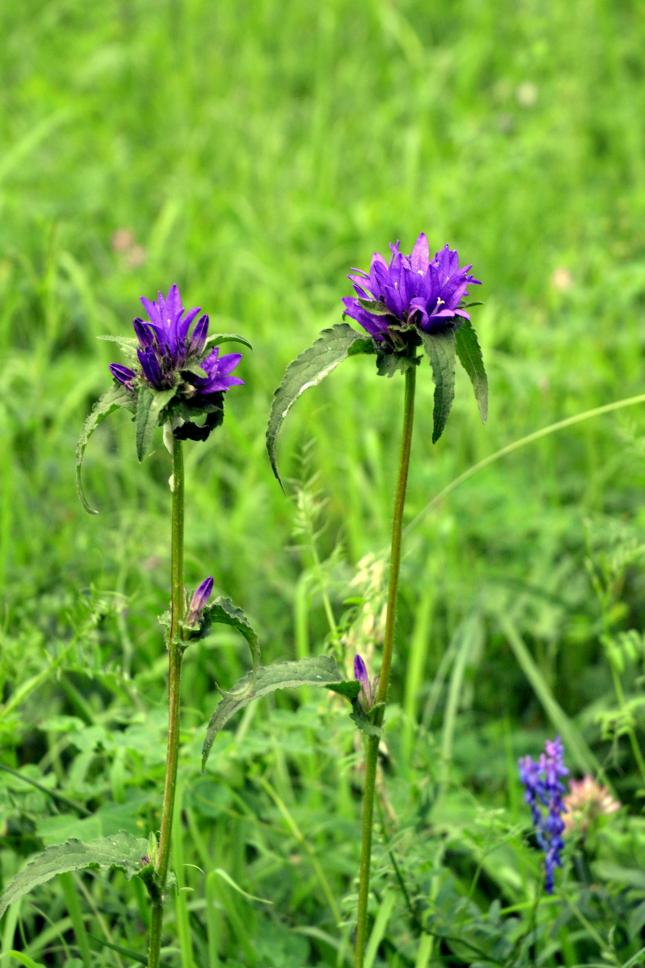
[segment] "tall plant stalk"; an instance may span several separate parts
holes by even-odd
[[[159,964],[163,915],[163,896],[167,880],[176,790],[180,732],[180,690],[182,657],[181,626],[184,608],[183,559],[184,524],[184,475],[182,442],[172,437],[172,466],[171,559],[171,605],[168,641],[168,729],[166,763],[160,833],[156,866],[158,892],[153,896],[148,957],[148,968],[156,968]]]
[[[398,480],[394,502],[387,606],[383,653],[380,676],[375,698],[376,705],[375,725],[380,728],[384,720],[393,650],[401,555],[402,531],[409,467],[413,426],[416,376],[416,366],[412,365],[406,371],[402,441]],[[369,892],[374,805],[379,739],[377,735],[369,735],[365,743],[366,761],[361,826],[361,844],[357,923],[355,947],[355,968],[363,968],[368,924],[367,912]]]

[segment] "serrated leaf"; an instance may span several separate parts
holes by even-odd
[[[351,344],[347,356],[353,356],[363,354],[373,354],[377,353],[377,346],[373,338],[369,337],[359,337]]]
[[[123,386],[115,384],[105,393],[97,401],[90,412],[83,425],[76,447],[76,481],[78,496],[83,506],[88,513],[97,514],[98,510],[90,505],[85,495],[82,482],[82,466],[86,449],[90,439],[97,427],[111,412],[120,407],[131,408],[133,400],[132,393]]]
[[[356,680],[345,680],[327,685],[331,692],[332,691],[346,698],[351,702],[356,701],[361,689],[361,684]]]
[[[134,338],[106,335],[101,335],[96,338],[103,341],[115,343],[130,360],[137,360],[137,350],[139,346],[138,340]]]
[[[455,355],[456,351],[454,330],[448,329],[443,331],[434,333],[421,332],[422,342],[430,361],[435,386],[433,418],[433,431],[432,442],[436,443],[444,430],[450,411],[454,397],[455,375]]]
[[[136,449],[138,460],[142,461],[149,451],[152,435],[158,423],[160,413],[177,392],[177,387],[164,390],[154,390],[142,385],[138,391],[136,410]]]
[[[467,373],[472,385],[482,421],[486,421],[488,413],[488,385],[487,376],[477,335],[470,321],[466,320],[457,328],[455,336],[457,354],[462,365]]]
[[[250,349],[253,349],[252,344],[244,337],[238,334],[228,333],[222,334],[214,334],[208,337],[205,344],[207,347],[216,346],[229,342],[234,343],[238,343]]]
[[[365,733],[367,736],[378,737],[382,737],[382,729],[375,724],[365,711],[358,701],[352,703],[352,712],[349,718],[354,722],[358,729]]]
[[[328,656],[323,656],[278,663],[258,668],[256,672],[247,673],[233,688],[230,692],[224,694],[209,722],[202,752],[202,768],[204,768],[217,733],[221,731],[233,715],[253,701],[279,690],[301,686],[326,686],[342,683],[344,678],[342,672],[334,660]]]
[[[246,640],[250,648],[253,670],[258,670],[261,652],[258,637],[256,633],[244,612],[228,598],[223,596],[218,596],[213,602],[206,606],[203,612],[200,625],[200,634],[205,634],[212,624],[223,624],[235,628]]]
[[[25,867],[13,878],[0,898],[0,918],[9,906],[39,885],[43,884],[59,874],[90,868],[117,868],[123,871],[128,879],[143,870],[142,862],[147,850],[147,841],[122,832],[116,835],[85,843],[73,838],[62,844],[50,847],[29,860]]]
[[[317,385],[349,355],[350,348],[357,340],[362,339],[361,335],[347,324],[341,323],[323,331],[313,345],[306,350],[290,363],[286,370],[281,383],[274,394],[266,434],[266,444],[269,458],[273,472],[278,482],[282,485],[277,465],[276,445],[278,436],[284,420],[292,406],[305,390]]]

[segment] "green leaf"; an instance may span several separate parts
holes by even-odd
[[[343,673],[333,659],[329,655],[278,663],[258,668],[256,673],[247,673],[234,687],[230,692],[224,694],[209,722],[202,752],[202,768],[204,768],[217,733],[221,731],[233,715],[253,701],[282,689],[303,686],[320,686],[327,687],[331,684],[339,684],[343,682]]]
[[[253,349],[252,344],[244,337],[238,334],[228,333],[223,334],[214,334],[208,337],[206,341],[206,346],[217,346],[227,342],[238,343],[250,349]]]
[[[422,342],[431,364],[435,386],[433,420],[433,431],[432,442],[436,443],[444,430],[450,411],[454,397],[455,375],[455,337],[454,330],[450,329],[435,333],[421,333]]]
[[[482,355],[476,332],[469,320],[464,320],[462,324],[457,328],[455,336],[457,354],[461,363],[469,377],[474,391],[482,421],[486,421],[488,413],[488,383]]]
[[[362,308],[374,315],[392,315],[391,311],[382,302],[375,300],[371,300],[360,298],[356,299]]]
[[[47,968],[42,962],[36,962],[24,954],[16,951],[9,951],[6,955],[8,958],[27,968]]]
[[[352,712],[349,717],[355,724],[357,728],[369,736],[382,737],[382,729],[376,725],[364,710],[357,700],[352,705]]]
[[[332,683],[327,686],[330,690],[346,698],[351,702],[357,700],[362,685],[356,680],[346,680]]]
[[[138,391],[136,410],[136,447],[138,460],[142,461],[149,451],[153,432],[158,424],[160,413],[177,392],[177,386],[164,390],[154,390],[147,387],[141,386]]]
[[[146,966],[148,965],[148,957],[130,949],[89,933],[88,938],[100,946],[116,952],[137,963]]]
[[[85,495],[82,482],[82,466],[86,449],[90,439],[97,427],[111,412],[120,407],[132,408],[133,399],[132,393],[123,386],[115,384],[105,393],[100,397],[91,410],[83,425],[76,447],[76,481],[78,496],[83,506],[88,513],[97,514],[98,510],[90,505]]]
[[[278,436],[284,420],[292,406],[305,390],[318,384],[350,354],[350,348],[363,337],[347,324],[341,323],[323,331],[313,345],[306,350],[290,363],[286,370],[281,383],[274,394],[266,435],[266,445],[272,469],[277,480],[282,485],[277,465],[276,445]]]
[[[244,612],[227,597],[218,596],[212,603],[206,606],[202,615],[199,631],[200,635],[204,635],[212,624],[222,624],[230,626],[239,631],[246,640],[250,648],[253,670],[257,671],[260,659],[260,647],[258,637]]]
[[[351,344],[347,356],[353,356],[363,354],[373,354],[377,353],[377,346],[374,340],[370,337],[359,337]]]
[[[115,835],[86,843],[76,839],[71,839],[64,843],[46,849],[29,860],[25,867],[13,878],[0,898],[0,918],[8,907],[38,886],[48,881],[59,874],[89,868],[117,868],[123,871],[128,879],[143,870],[142,860],[147,850],[147,841],[122,832]]]
[[[96,338],[103,341],[115,343],[128,358],[131,361],[137,359],[137,349],[139,346],[138,340],[134,338],[106,335],[101,335]]]

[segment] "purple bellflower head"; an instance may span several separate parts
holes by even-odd
[[[200,583],[194,592],[188,607],[185,619],[185,625],[190,626],[198,625],[205,607],[212,593],[214,583],[213,578],[209,576]]]
[[[177,285],[172,285],[166,297],[159,291],[156,302],[142,296],[141,301],[148,319],[134,318],[133,325],[138,344],[137,355],[141,370],[139,374],[129,367],[116,363],[110,365],[111,373],[116,380],[127,387],[132,387],[137,377],[156,390],[167,390],[178,384],[182,378],[182,371],[186,371],[188,383],[197,388],[199,396],[203,397],[228,390],[231,386],[243,384],[243,380],[230,374],[240,361],[241,354],[220,355],[217,347],[202,360],[201,356],[205,347],[210,317],[204,314],[200,316],[190,334],[191,326],[200,311],[199,306],[186,311],[183,306]],[[203,369],[205,376],[201,377],[193,372],[195,367]]]
[[[519,761],[520,778],[525,790],[525,801],[530,808],[538,844],[545,854],[545,889],[548,894],[554,893],[554,868],[562,866],[562,853],[564,846],[563,834],[565,830],[563,815],[568,811],[564,802],[565,788],[560,778],[567,775],[569,771],[564,764],[564,751],[561,739],[546,740],[544,751],[536,762],[529,756],[522,757]]]
[[[457,326],[462,319],[471,319],[463,304],[469,285],[481,283],[469,272],[471,265],[460,267],[458,253],[446,245],[431,257],[427,237],[422,232],[417,239],[410,255],[401,254],[398,242],[391,245],[391,256],[389,262],[378,252],[373,255],[369,271],[356,270],[348,276],[357,296],[343,298],[346,315],[356,320],[384,350],[391,341],[393,349],[400,348],[402,341],[401,332],[412,329],[431,332]]]
[[[175,439],[206,440],[213,429],[222,423],[224,412],[224,393],[232,387],[245,383],[242,379],[232,374],[242,357],[239,353],[221,355],[219,345],[207,350],[209,318],[206,314],[199,315],[200,307],[184,310],[177,285],[172,285],[166,296],[159,292],[156,301],[140,298],[148,318],[137,317],[133,322],[136,339],[131,341],[131,356],[140,364],[137,369],[118,363],[110,363],[110,370],[116,382],[129,390],[130,408],[136,413],[141,393],[151,391],[164,394],[163,406],[159,412],[159,424],[171,421]],[[201,424],[194,423],[195,418],[204,415],[206,420]],[[227,338],[240,341],[241,337],[218,337],[217,341]]]

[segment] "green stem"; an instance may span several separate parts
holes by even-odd
[[[621,680],[618,672],[610,657],[609,661],[614,689],[621,712],[625,718],[626,722],[630,724],[630,718],[627,710],[627,706]],[[642,779],[645,783],[645,761],[642,754],[634,728],[629,724],[626,730],[633,755],[639,770]]]
[[[375,716],[375,724],[379,729],[383,725],[392,659],[401,553],[402,527],[408,476],[413,425],[416,375],[416,366],[411,366],[406,371],[403,428],[399,474],[394,504],[391,543],[388,593],[382,664],[375,702],[379,707]],[[379,741],[379,736],[369,736],[366,741],[366,756],[365,779],[361,825],[361,852],[360,856],[357,925],[355,947],[355,968],[363,968],[368,924],[367,910],[369,891],[374,803]]]
[[[182,654],[181,633],[184,605],[183,562],[184,508],[184,473],[182,447],[181,442],[173,437],[172,448],[173,475],[172,479],[171,568],[171,610],[168,640],[168,727],[166,769],[163,796],[160,835],[156,868],[158,880],[159,894],[153,898],[152,905],[148,961],[148,968],[156,968],[159,964],[163,915],[163,903],[169,863],[171,837],[176,790],[180,732],[180,689]]]

